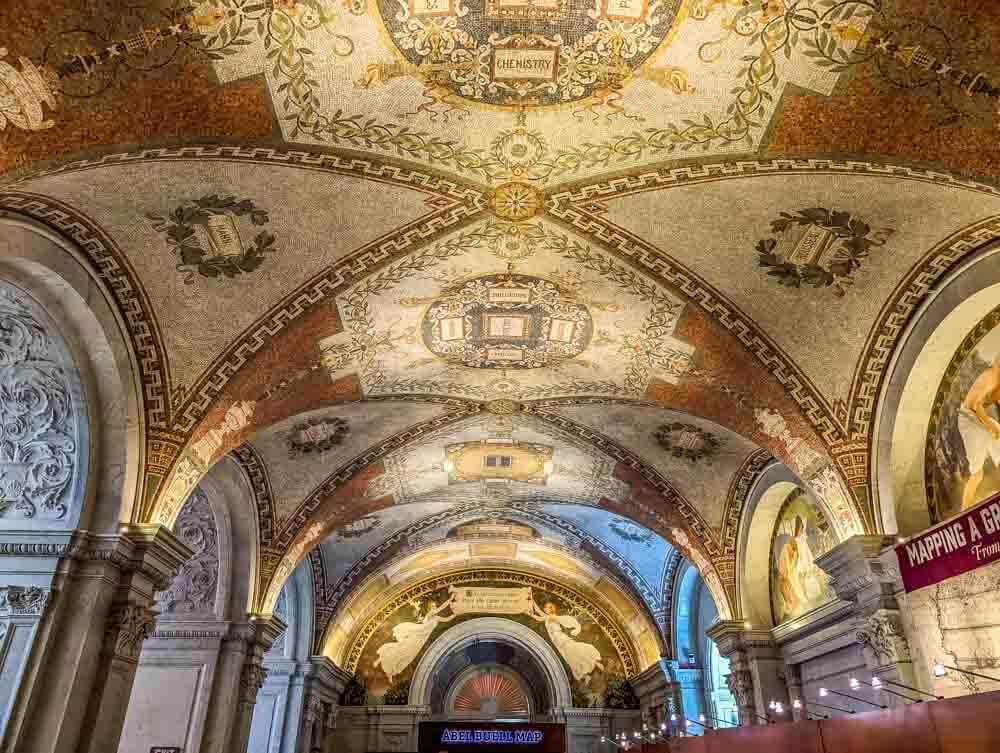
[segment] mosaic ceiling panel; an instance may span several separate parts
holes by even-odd
[[[488,220],[458,231],[337,295],[336,302],[345,330],[318,343],[333,380],[357,373],[365,395],[426,393],[476,399],[533,398],[585,393],[641,397],[651,381],[676,382],[690,366],[694,346],[673,336],[685,303],[669,292],[654,289],[651,283],[575,237],[543,221],[526,224]]]
[[[126,255],[151,304],[168,353],[174,386],[190,386],[234,339],[275,304],[325,268],[387,232],[431,212],[424,191],[342,175],[240,163],[185,160],[128,166],[96,167],[83,173],[56,174],[33,182],[31,190],[49,195],[82,211],[103,226]],[[361,215],[367,219],[362,223],[352,221]]]
[[[638,572],[649,587],[657,594],[662,593],[665,567],[674,550],[668,542],[656,533],[626,518],[606,511],[578,505],[556,504],[544,506],[546,512],[564,519],[597,538],[612,549]]]
[[[299,415],[277,424],[253,437],[251,443],[265,463],[274,499],[275,513],[279,527],[318,485],[338,469],[383,439],[419,422],[441,414],[445,411],[438,405],[423,403],[401,405],[393,402],[366,402],[349,404]]]
[[[709,525],[717,529],[722,525],[727,492],[734,476],[748,456],[758,448],[753,443],[715,424],[685,415],[647,405],[612,405],[561,406],[556,411],[574,421],[602,433],[630,449],[664,477],[669,479],[679,492],[696,505]]]
[[[848,399],[855,367],[885,303],[919,261],[956,232],[1000,213],[1000,195],[988,188],[950,186],[945,182],[818,174],[765,176],[635,193],[604,202],[608,220],[645,239],[707,280],[750,316],[803,370],[830,403]]]
[[[614,477],[615,462],[597,450],[570,439],[527,416],[476,416],[427,436],[422,442],[389,455],[383,462],[385,471],[368,484],[366,494],[371,500],[389,496],[396,505],[425,500],[432,496],[458,501],[478,497],[501,507],[509,502],[553,499],[574,500],[595,506],[604,498],[620,502],[628,497],[630,485]]]

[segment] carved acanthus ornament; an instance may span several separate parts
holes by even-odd
[[[7,586],[0,588],[0,616],[6,617],[11,616],[41,616],[50,594],[48,590],[36,587]]]
[[[744,709],[753,708],[753,686],[752,673],[748,670],[735,670],[726,675],[726,680],[727,686],[736,701],[742,715]]]
[[[67,512],[65,496],[74,474],[76,455],[74,407],[63,357],[52,335],[12,286],[0,284],[0,516],[13,512],[24,518],[34,517],[40,509],[47,518],[64,518]]]
[[[218,535],[209,501],[202,490],[196,489],[185,504],[178,517],[174,529],[178,538],[193,551],[193,556],[182,565],[167,591],[157,593],[156,598],[158,608],[162,614],[185,614],[202,613],[209,614],[214,611],[219,569]]]
[[[239,699],[239,705],[252,707],[255,703],[258,691],[263,685],[267,676],[267,670],[256,661],[249,658],[243,667],[240,678]]]
[[[132,662],[138,661],[143,641],[152,634],[154,627],[153,613],[148,609],[135,604],[124,604],[114,608],[108,622],[105,635],[105,648],[117,658]]]
[[[871,667],[879,667],[910,660],[911,655],[899,612],[882,610],[869,617],[856,634],[857,642],[863,646],[866,660]]]

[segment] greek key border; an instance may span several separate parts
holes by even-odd
[[[167,391],[169,384],[169,371],[159,330],[145,292],[126,257],[99,225],[81,212],[58,200],[37,194],[4,190],[0,195],[0,210],[24,216],[45,226],[56,234],[73,242],[88,262],[92,272],[107,285],[124,323],[133,352],[139,364],[144,393],[141,397],[148,427],[152,429],[167,429],[170,417]]]
[[[394,160],[388,155],[373,159],[341,152],[335,148],[321,152],[265,147],[247,147],[235,145],[206,144],[168,146],[121,152],[69,161],[54,167],[27,173],[1,187],[5,188],[16,187],[51,176],[106,167],[125,166],[148,162],[225,161],[243,162],[268,166],[282,166],[337,173],[421,190],[462,203],[470,203],[485,209],[487,199],[483,191],[475,184],[454,175],[438,173],[427,168],[421,169]]]
[[[886,375],[885,369],[898,345],[902,334],[932,289],[959,261],[970,253],[1000,238],[1000,215],[980,222],[953,235],[930,251],[910,272],[885,303],[879,319],[873,327],[856,369],[850,394],[851,415],[850,420],[851,438],[857,440],[872,439],[873,417],[879,392]]]

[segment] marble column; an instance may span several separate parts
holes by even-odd
[[[264,617],[251,615],[246,623],[232,623],[222,643],[202,749],[203,753],[244,753],[248,746],[254,707],[258,691],[266,679],[266,672],[263,665],[263,655],[287,626],[278,616]]]
[[[2,751],[30,750],[39,753],[93,753],[117,750],[142,644],[154,627],[153,598],[156,591],[165,587],[190,552],[167,528],[156,525],[122,526],[118,534],[97,536],[84,532],[0,533],[0,574],[48,582],[48,602],[32,630],[31,640],[18,643],[16,653],[4,655],[0,677],[17,664],[17,680],[2,687],[10,702]]]
[[[841,600],[850,604],[850,628],[863,651],[866,666],[872,676],[919,687],[904,626],[903,587],[894,550],[892,537],[874,536],[854,536],[817,559],[817,564],[830,575],[831,585]],[[905,700],[893,694],[882,693],[881,703],[890,706],[906,704]]]
[[[784,679],[784,661],[780,651],[771,637],[770,631],[748,629],[742,621],[721,621],[716,623],[707,631],[707,636],[717,643],[721,655],[730,660],[730,673],[727,677],[727,684],[736,701],[741,725],[763,724],[768,716],[768,706],[771,700],[782,702],[787,706],[789,702]]]
[[[669,701],[674,694],[675,689],[669,660],[662,659],[632,679],[631,683],[639,699],[643,722],[648,727],[648,731],[654,734],[662,732],[661,725],[667,725],[667,732],[670,732],[669,709]]]
[[[786,665],[785,670],[785,681],[789,702],[789,707],[790,715],[793,721],[802,721],[808,719],[808,713],[804,698],[800,667],[797,665]],[[799,704],[799,708],[796,708],[796,700]]]

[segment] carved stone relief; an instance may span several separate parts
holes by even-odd
[[[74,474],[77,459],[76,418],[65,355],[60,349],[58,337],[43,321],[35,306],[13,286],[0,283],[0,518],[32,518],[39,514],[44,518],[61,519],[67,515],[67,493]]]
[[[0,615],[7,616],[40,616],[48,600],[50,591],[37,587],[7,586],[0,588]]]
[[[156,594],[156,603],[161,614],[210,614],[214,611],[219,572],[219,558],[218,535],[211,508],[206,495],[201,489],[195,489],[182,509],[175,524],[175,532],[179,539],[192,550],[193,556],[182,565],[167,591]]]
[[[105,635],[106,649],[116,658],[134,662],[138,661],[143,641],[151,635],[154,627],[153,613],[149,610],[136,604],[125,604],[115,608],[109,618]]]
[[[903,661],[909,661],[911,657],[910,651],[899,614],[895,612],[880,611],[870,617],[858,631],[856,635],[858,643],[862,645],[869,667],[880,667]]]
[[[241,673],[240,682],[239,701],[240,705],[252,707],[255,703],[258,691],[263,685],[266,679],[267,674],[267,670],[256,662],[248,658]]]
[[[288,629],[286,628],[278,637],[274,642],[268,652],[269,656],[277,658],[283,656]],[[283,589],[274,608],[274,614],[281,618],[287,624],[289,624],[286,591]]]

